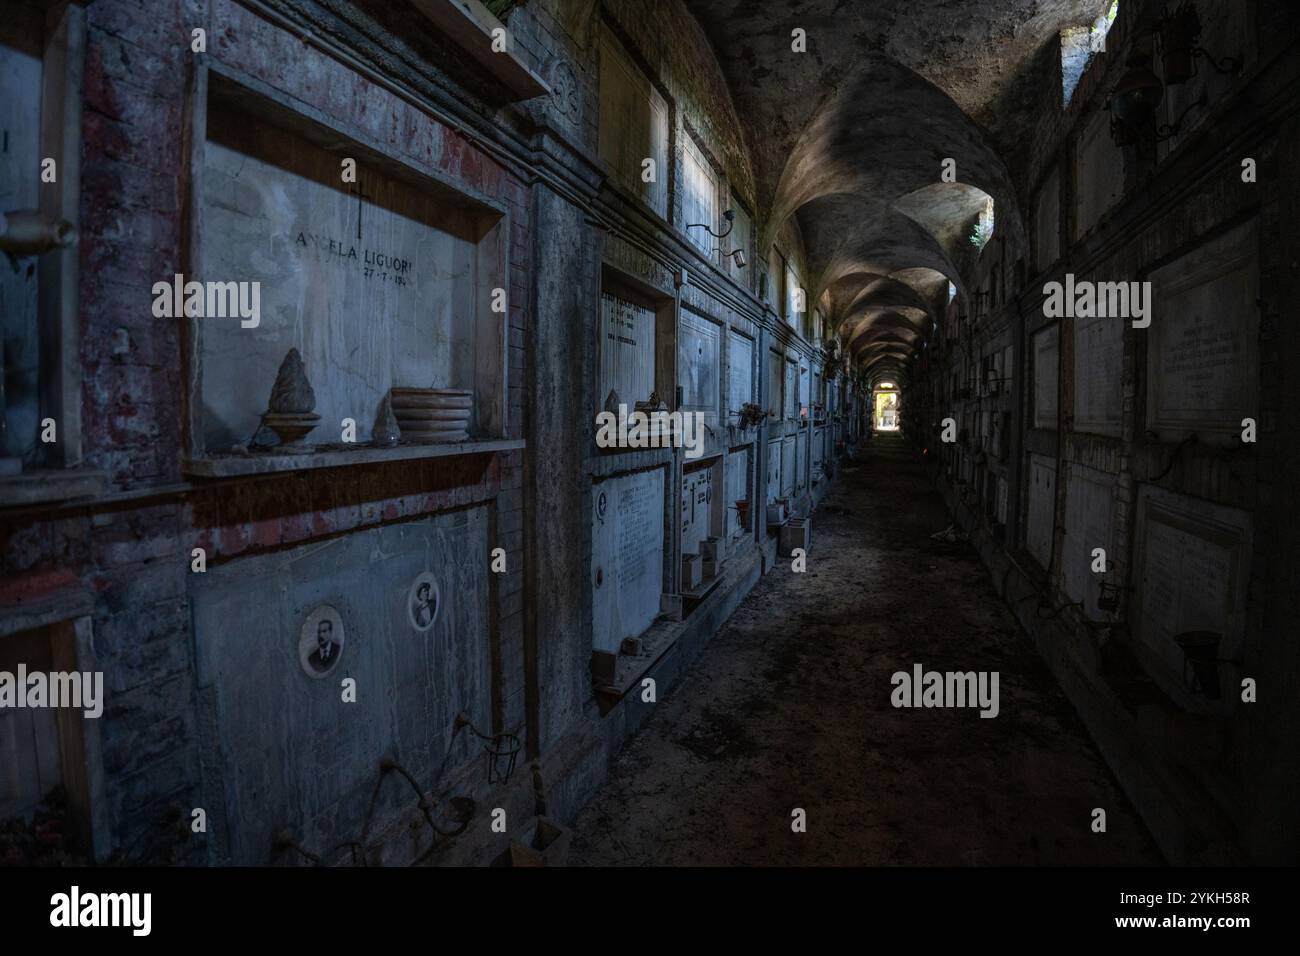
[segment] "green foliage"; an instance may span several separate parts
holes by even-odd
[[[485,5],[491,13],[504,23],[508,18],[511,11],[517,6],[522,5],[518,0],[484,0]]]

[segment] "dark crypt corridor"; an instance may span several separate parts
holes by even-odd
[[[996,593],[969,543],[932,540],[951,518],[927,477],[918,451],[894,434],[874,438],[817,510],[816,557],[801,575],[779,566],[748,595],[675,691],[616,760],[610,779],[575,820],[571,865],[701,866],[1149,864],[1163,861],[1065,697]],[[921,662],[929,669],[999,670],[1005,719],[984,720],[972,709],[895,710],[883,692],[898,661]],[[1096,806],[1113,807],[1106,841],[1074,824]],[[805,808],[810,824],[807,836],[790,831],[791,807]]]
[[[560,867],[591,900],[660,900],[662,868],[749,868],[754,885],[806,867],[825,880],[965,879],[911,900],[940,912],[967,887],[1015,900],[1088,870],[1107,890],[1060,897],[1098,920],[1120,889],[1218,888],[1300,862],[1300,226],[1300,3],[1251,0],[0,0],[0,878],[90,888],[130,869],[162,896],[246,873],[250,915],[318,886],[304,870],[345,871],[363,913],[372,894],[456,878],[436,870]],[[517,893],[496,883],[480,896],[512,915]]]

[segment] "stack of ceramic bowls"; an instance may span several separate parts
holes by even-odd
[[[468,436],[467,430],[472,411],[473,395],[470,390],[443,388],[423,388],[395,387],[391,389],[392,408],[404,441],[423,443],[463,442]]]

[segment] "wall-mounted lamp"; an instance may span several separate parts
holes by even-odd
[[[736,249],[724,254],[724,258],[731,258],[738,269],[743,269],[746,265],[746,258],[742,249]],[[717,252],[723,251],[719,248],[713,251]]]
[[[1218,655],[1222,635],[1216,632],[1195,631],[1176,634],[1174,639],[1184,653],[1184,684],[1191,693],[1200,693],[1210,700],[1217,700],[1221,698],[1219,665],[1221,661]]]
[[[1144,53],[1136,52],[1128,58],[1126,70],[1112,93],[1107,106],[1111,114],[1111,133],[1116,145],[1123,146],[1136,142],[1144,131],[1154,122],[1157,108],[1163,99],[1164,89],[1163,84],[1150,68],[1151,58]]]
[[[1136,143],[1164,141],[1178,134],[1187,115],[1194,108],[1203,106],[1206,101],[1204,94],[1188,106],[1174,123],[1155,125],[1156,110],[1163,99],[1164,87],[1159,77],[1150,69],[1151,57],[1138,51],[1127,60],[1128,68],[1113,91],[1107,106],[1111,114],[1111,136],[1117,146],[1131,145]]]
[[[1127,68],[1112,94],[1107,106],[1112,115],[1111,126],[1112,138],[1118,146],[1164,141],[1178,134],[1185,118],[1192,108],[1206,105],[1204,94],[1188,106],[1173,124],[1154,125],[1156,110],[1163,99],[1166,86],[1180,85],[1196,75],[1196,61],[1203,58],[1220,74],[1238,74],[1244,66],[1244,56],[1230,56],[1217,59],[1198,44],[1203,27],[1193,0],[1184,0],[1172,14],[1165,14],[1156,24],[1151,34],[1140,38],[1137,48],[1127,61]],[[1159,48],[1163,81],[1151,69],[1152,60],[1146,51],[1154,44]]]
[[[725,231],[718,233],[713,232],[708,224],[702,223],[688,224],[685,229],[698,228],[705,228],[711,236],[718,239],[725,238],[731,232],[734,225],[735,213],[734,209],[729,208],[723,212],[723,217],[727,224]]]
[[[1221,63],[1198,44],[1202,27],[1196,7],[1192,0],[1185,0],[1174,13],[1165,15],[1157,24],[1156,29],[1161,56],[1165,85],[1176,85],[1185,82],[1196,75],[1196,59],[1204,58],[1219,74],[1238,74],[1244,65],[1244,57],[1223,57]]]

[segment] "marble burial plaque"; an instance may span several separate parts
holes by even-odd
[[[784,361],[780,352],[770,349],[768,353],[767,372],[768,402],[767,406],[769,423],[780,421],[783,416],[784,403],[783,398],[783,388],[784,380],[783,375]]]
[[[1032,340],[1033,368],[1033,403],[1034,427],[1056,430],[1058,423],[1059,339],[1059,326],[1055,324],[1034,334]]]
[[[1255,417],[1258,401],[1258,237],[1253,221],[1201,247],[1151,274],[1155,312],[1149,333],[1147,418],[1151,429],[1202,433],[1216,430],[1237,441],[1243,417]]]
[[[489,289],[505,263],[496,256],[480,255],[478,228],[431,194],[372,170],[364,171],[358,184],[340,184],[338,157],[292,134],[246,116],[212,112],[205,148],[201,282],[260,282],[260,325],[245,329],[238,318],[201,318],[203,437],[206,448],[218,452],[248,441],[257,429],[281,361],[292,346],[300,351],[322,423],[308,441],[339,441],[341,420],[355,419],[358,441],[367,441],[377,407],[390,386],[475,388],[475,337],[481,285]]]
[[[753,507],[749,487],[751,448],[742,448],[728,453],[725,465],[725,482],[727,491],[724,506],[726,510],[726,531],[729,536],[738,537],[743,535],[744,529],[740,522],[736,502],[740,500],[751,500],[751,515],[760,515]]]
[[[601,383],[597,393],[598,410],[604,410],[612,390],[630,412],[638,401],[647,401],[655,387],[655,341],[656,319],[654,311],[619,298],[607,292],[601,294],[602,335],[601,344]]]
[[[807,485],[807,466],[810,436],[808,430],[803,430],[796,436],[795,475],[795,487],[796,493],[802,493]]]
[[[812,467],[812,476],[815,481],[821,477],[825,448],[826,429],[817,427],[812,438],[812,450],[813,454]]]
[[[792,496],[796,493],[797,473],[797,463],[796,436],[786,436],[782,441],[782,447],[781,458],[782,462],[781,483],[781,496],[786,497]]]
[[[1069,482],[1066,489],[1065,526],[1061,560],[1066,590],[1072,600],[1083,601],[1089,616],[1097,617],[1096,601],[1102,580],[1109,580],[1091,571],[1092,550],[1099,547],[1105,549],[1109,563],[1114,561],[1113,534],[1113,504],[1118,482],[1114,475],[1073,463],[1069,467]]]
[[[1118,437],[1121,431],[1122,394],[1121,389],[1123,357],[1123,331],[1127,320],[1120,318],[1075,319],[1074,349],[1075,430]]]
[[[801,401],[799,389],[799,377],[798,364],[793,360],[787,358],[784,368],[784,380],[785,418],[792,420],[798,420]]]
[[[682,531],[681,546],[683,554],[700,554],[700,542],[711,535],[714,500],[713,484],[714,470],[712,463],[687,470],[683,476],[681,507],[681,523]]]
[[[224,798],[223,819],[240,825],[214,828],[218,859],[247,863],[265,860],[279,828],[291,819],[307,847],[329,847],[337,841],[336,814],[342,805],[363,814],[374,786],[374,761],[340,759],[342,755],[397,753],[417,779],[434,779],[444,762],[448,772],[482,756],[481,744],[466,736],[450,737],[456,714],[464,710],[479,728],[492,724],[487,561],[466,561],[464,556],[488,554],[488,512],[482,507],[364,530],[263,555],[241,557],[186,577],[192,620],[200,720],[213,729],[202,744],[205,773]],[[435,571],[442,589],[438,619],[418,638],[413,632],[409,603],[411,583],[427,571]],[[340,715],[340,680],[356,680],[355,718]]]
[[[612,478],[595,485],[592,491],[593,510],[592,527],[593,649],[616,653],[623,639],[640,635],[658,617],[663,583],[664,541],[664,473],[661,468],[649,471]]]
[[[1234,657],[1244,622],[1245,595],[1251,542],[1250,517],[1246,512],[1144,486],[1140,492],[1134,592],[1136,632],[1146,658],[1156,664],[1154,676],[1175,692],[1183,683],[1183,653],[1173,638],[1181,632],[1203,630],[1223,634],[1219,657]]]
[[[805,364],[801,363],[799,373],[800,417],[807,421],[811,416],[810,404],[811,400],[811,387],[810,368]]]
[[[1031,453],[1028,486],[1028,507],[1025,538],[1027,551],[1044,567],[1049,564],[1053,545],[1053,524],[1055,504],[1055,459]]]
[[[682,311],[678,352],[678,378],[682,391],[682,411],[704,412],[706,422],[715,428],[718,421],[721,328],[718,324],[689,312]]]
[[[737,420],[737,416],[743,404],[753,402],[753,340],[731,330],[728,337],[728,393],[727,420],[734,424]]]
[[[779,439],[768,442],[767,465],[767,502],[771,502],[782,496],[782,441]]]

